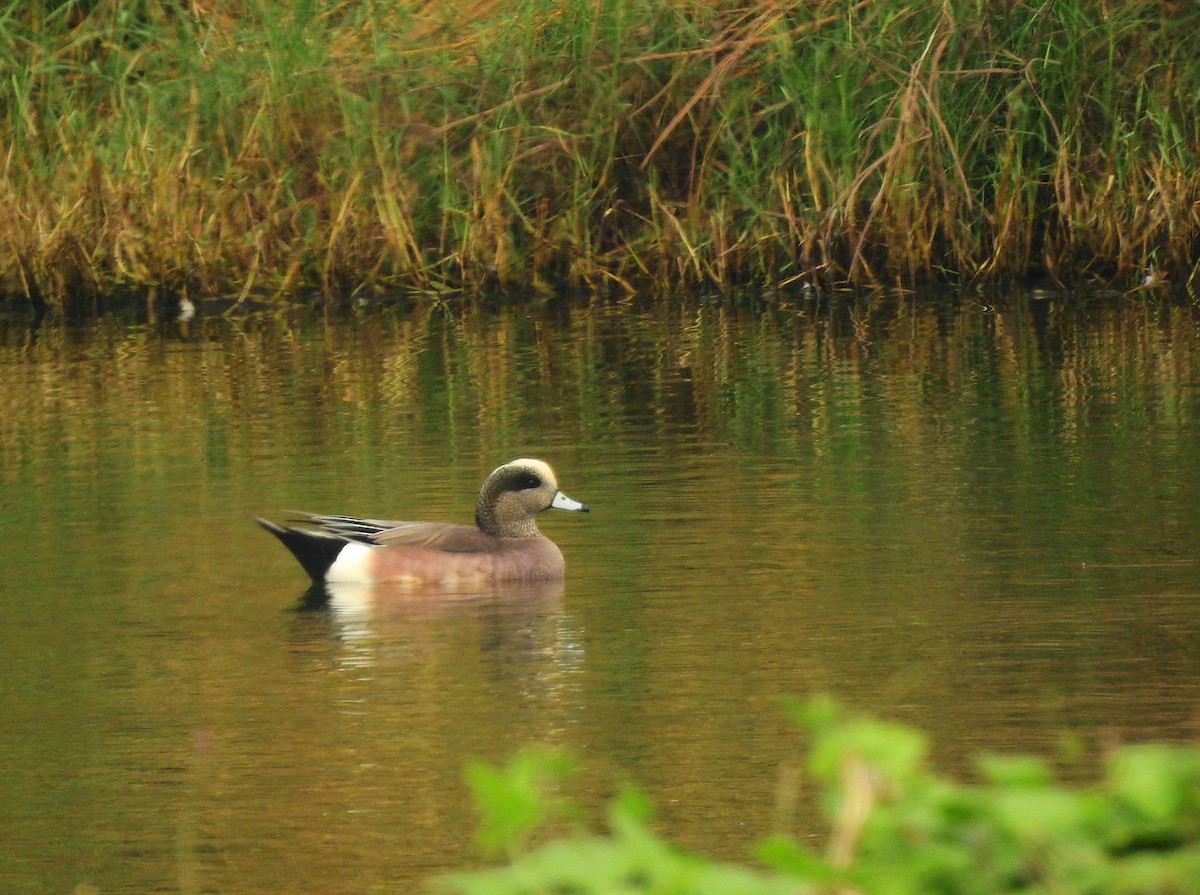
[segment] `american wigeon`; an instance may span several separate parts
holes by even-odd
[[[477,505],[475,526],[446,523],[372,520],[340,515],[305,515],[302,520],[316,529],[282,527],[260,518],[256,520],[290,549],[314,582],[404,583],[449,585],[495,581],[556,579],[564,575],[565,564],[560,548],[539,532],[534,515],[550,508],[587,512],[588,507],[559,492],[555,475],[547,463],[533,459],[517,459],[492,471],[482,486]]]

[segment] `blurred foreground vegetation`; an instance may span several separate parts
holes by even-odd
[[[607,834],[590,833],[580,819],[580,811],[557,793],[572,764],[561,755],[530,751],[514,758],[505,770],[474,764],[467,774],[483,819],[478,840],[483,848],[509,856],[507,867],[451,874],[437,881],[437,890],[468,895],[634,895],[794,895],[805,892],[874,895],[1053,893],[1060,895],[1183,895],[1200,892],[1200,748],[1160,744],[1125,746],[1112,750],[1098,783],[1074,789],[1057,784],[1047,763],[1031,757],[985,755],[978,761],[979,783],[960,783],[936,774],[925,765],[926,739],[913,729],[850,715],[825,697],[792,708],[810,736],[807,776],[816,783],[828,830],[825,844],[815,845],[779,831],[758,846],[758,868],[716,863],[673,846],[654,834],[650,806],[635,788],[627,788],[609,805]],[[546,825],[560,832],[548,842],[531,844]]]
[[[312,288],[334,297],[384,290],[441,291],[499,286],[637,289],[1020,280],[1193,286],[1200,242],[1199,6],[1180,2],[910,3],[899,0],[680,3],[675,0],[477,0],[459,5],[409,0],[246,0],[25,2],[0,3],[0,115],[7,142],[0,178],[0,292],[55,304],[129,288],[156,294],[288,295]]]

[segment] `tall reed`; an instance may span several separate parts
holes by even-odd
[[[450,6],[425,0],[198,0],[172,4],[99,0],[33,4],[10,0],[0,10],[0,51],[10,64],[0,89],[0,123],[7,137],[0,182],[0,290],[56,301],[123,288],[256,295],[318,289],[331,296],[398,288],[424,291],[612,284],[622,289],[820,283],[1052,280],[1195,285],[1200,240],[1199,8],[1187,3],[1037,3],[790,0],[684,3],[677,0],[483,0]]]

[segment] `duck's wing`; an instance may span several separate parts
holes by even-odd
[[[496,549],[498,540],[473,526],[446,523],[409,522],[396,525],[372,536],[372,542],[384,546],[419,546],[437,550],[459,553],[489,552]]]
[[[496,539],[471,526],[448,523],[397,521],[370,519],[341,515],[298,514],[298,520],[314,525],[327,533],[355,541],[383,546],[417,546],[450,552],[486,552],[495,549]]]
[[[404,522],[361,518],[347,515],[327,515],[293,512],[289,521],[304,523],[314,526],[329,534],[351,540],[367,543],[373,543],[373,537],[381,532],[409,524]]]

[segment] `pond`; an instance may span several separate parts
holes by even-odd
[[[805,808],[780,797],[782,776],[804,753],[784,708],[787,698],[828,692],[854,708],[925,729],[938,767],[969,778],[977,752],[1018,749],[1051,758],[1065,779],[1087,780],[1106,748],[1118,742],[1197,738],[1200,721],[1200,315],[1195,306],[1152,297],[1019,295],[998,303],[972,297],[572,300],[502,304],[424,301],[338,316],[302,309],[239,311],[166,322],[114,314],[85,322],[0,318],[0,561],[3,565],[0,888],[7,892],[404,892],[444,869],[478,863],[463,763],[501,760],[528,743],[569,749],[581,767],[572,794],[597,810],[623,780],[639,781],[658,807],[661,832],[686,847],[738,861],[779,824],[806,834],[818,826]],[[306,608],[304,572],[251,518],[300,510],[470,522],[480,481],[496,465],[521,455],[549,460],[565,493],[590,505],[590,514],[547,513],[540,523],[568,561],[561,585],[431,599],[395,593],[341,594],[332,605]]]

